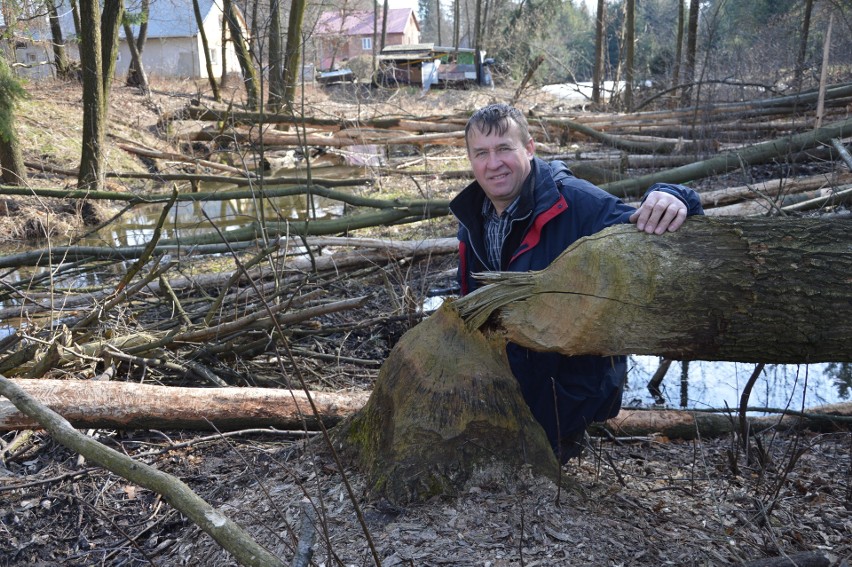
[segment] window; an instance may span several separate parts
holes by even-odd
[[[37,61],[37,58],[35,53],[30,52],[26,54],[27,56],[27,60],[28,62],[33,63]]]
[[[210,57],[211,61],[215,64],[218,63],[218,50],[214,48],[210,48]]]
[[[366,37],[362,39],[362,50],[367,51],[373,50],[372,49],[372,38]]]

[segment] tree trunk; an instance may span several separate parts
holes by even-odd
[[[126,38],[131,55],[131,61],[129,66],[125,83],[128,86],[134,86],[140,88],[146,96],[150,90],[147,74],[145,73],[142,59],[142,55],[147,37],[147,29],[149,13],[149,0],[143,0],[140,7],[140,12],[139,16],[141,19],[138,36],[134,39],[131,27],[127,19],[123,22],[125,31]],[[199,23],[199,32],[202,36],[203,42],[206,38],[203,28]]]
[[[455,55],[457,60],[460,40],[460,4],[461,0],[453,0],[453,46],[455,49]]]
[[[59,17],[54,0],[47,0],[46,5],[48,10],[52,41],[54,58],[54,63],[56,70],[57,77],[64,80],[68,78],[69,74],[69,68],[67,54]]]
[[[804,71],[805,60],[807,55],[807,47],[810,24],[813,8],[813,0],[806,0],[805,5],[799,49],[795,71],[794,80],[794,86],[797,92],[801,89],[802,82]]]
[[[193,5],[194,13],[202,45],[207,73],[208,81],[210,85],[214,100],[221,103],[222,98],[216,78],[214,75],[211,57],[210,55],[209,44],[205,30],[203,26],[203,19],[198,2],[198,0],[193,0]],[[224,51],[224,41],[223,43],[223,53]]]
[[[281,14],[280,0],[269,0],[269,37],[268,48],[269,70],[269,87],[268,106],[270,111],[276,113],[282,111],[285,94],[284,71],[285,64],[284,57],[284,51],[282,43]]]
[[[454,303],[474,329],[488,322],[508,340],[533,349],[576,355],[650,354],[681,360],[693,359],[777,363],[852,362],[852,305],[850,301],[848,274],[852,272],[852,223],[846,220],[794,219],[715,219],[694,216],[677,232],[657,237],[645,235],[629,225],[617,226],[575,243],[543,272],[487,274],[490,285]]]
[[[768,159],[776,157],[783,159],[790,155],[821,144],[827,144],[834,138],[842,138],[852,133],[852,118],[828,125],[820,129],[761,143],[734,151],[722,153],[710,159],[655,173],[602,185],[602,188],[618,196],[639,196],[655,182],[681,183],[735,170],[747,165],[764,162]]]
[[[624,40],[626,56],[625,57],[625,79],[624,102],[625,109],[629,112],[633,110],[633,97],[635,34],[635,0],[627,0],[625,6],[626,14],[626,18]]]
[[[128,69],[128,73],[125,85],[138,87],[146,97],[150,93],[150,89],[147,76],[141,59],[141,55],[137,48],[133,33],[132,27],[125,21],[123,25],[129,50],[131,55],[131,63]]]
[[[387,22],[388,16],[389,2],[385,1],[383,4],[382,13],[382,18],[381,39],[380,43],[379,54],[380,54],[386,45],[387,35]]]
[[[224,15],[241,68],[247,96],[246,106],[252,110],[257,110],[259,103],[259,78],[248,51],[232,0],[223,0]]]
[[[11,381],[70,422],[75,428],[101,428],[120,429],[165,428],[233,430],[256,427],[271,427],[300,430],[317,430],[319,418],[330,426],[364,407],[368,395],[364,393],[348,393],[310,392],[320,415],[314,416],[305,391],[255,388],[202,388],[158,386],[125,382],[81,380],[16,379]],[[10,401],[0,398],[0,431],[38,427],[38,422],[15,410]]]
[[[604,26],[605,4],[604,0],[598,0],[597,5],[595,32],[595,56],[593,72],[592,99],[594,103],[601,103],[601,88],[603,76],[603,57],[605,41],[604,40]]]
[[[81,35],[80,50],[83,96],[82,152],[77,188],[96,191],[102,189],[104,180],[103,161],[103,154],[105,130],[105,104],[101,44],[101,28],[99,4],[96,0],[80,0]]]
[[[10,185],[23,186],[27,186],[27,176],[18,139],[14,129],[14,125],[11,123],[11,130],[5,134],[0,132],[0,169],[2,182]],[[0,109],[0,115],[4,111]]]
[[[17,100],[26,96],[26,92],[12,73],[6,61],[0,55],[0,180],[7,184],[25,186],[27,179],[26,169],[15,127],[15,107]]]
[[[672,87],[676,89],[679,83],[681,66],[683,55],[683,39],[685,23],[684,2],[686,0],[677,0],[678,6],[678,14],[676,40],[675,59],[673,64]],[[677,92],[675,89],[674,93],[676,97]]]
[[[423,502],[435,496],[458,494],[470,483],[514,480],[523,466],[531,464],[534,470],[556,477],[558,464],[544,433],[527,408],[516,380],[509,369],[502,340],[490,339],[481,333],[466,329],[464,323],[451,308],[446,306],[405,334],[394,348],[382,368],[369,401],[361,412],[337,428],[336,438],[367,475],[372,496],[384,498],[393,503]]]
[[[681,97],[681,106],[689,106],[692,102],[692,83],[694,82],[695,72],[697,43],[698,25],[699,0],[690,0],[690,4],[688,20],[686,60],[684,71],[684,86]]]
[[[78,0],[70,0],[72,15],[73,20],[74,24],[75,33],[78,38],[82,38],[82,32],[81,30],[82,26],[81,22],[80,9],[78,4]]]
[[[288,24],[287,40],[285,49],[284,86],[284,98],[282,102],[283,106],[292,110],[295,97],[296,87],[300,77],[302,38],[301,30],[306,6],[306,0],[292,0]]]
[[[476,85],[482,85],[482,69],[481,48],[482,44],[481,29],[481,22],[482,0],[475,0],[475,12],[473,36],[474,52],[474,60],[476,76]]]
[[[559,467],[541,429],[530,414],[507,362],[504,347],[506,339],[534,349],[568,354],[655,354],[682,360],[691,358],[788,363],[852,360],[852,320],[848,276],[852,271],[852,223],[845,221],[797,220],[723,221],[698,217],[689,220],[678,232],[650,237],[631,226],[617,226],[577,242],[541,272],[488,274],[493,283],[445,306],[403,336],[384,363],[367,406],[337,428],[336,439],[367,476],[370,493],[396,503],[421,502],[435,496],[459,494],[471,482],[509,479],[527,464],[535,473],[553,476]],[[671,431],[694,430],[698,421],[719,429],[719,419],[696,417],[669,425]],[[630,413],[609,425],[620,431],[629,431]],[[489,321],[488,335],[477,330]]]
[[[105,0],[101,20],[101,34],[103,95],[104,119],[107,118],[109,94],[114,77],[118,48],[118,38],[124,10],[124,0]]]

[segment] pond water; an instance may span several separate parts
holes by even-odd
[[[852,364],[837,364],[824,363],[805,365],[766,365],[749,396],[749,408],[786,408],[798,411],[820,405],[849,401],[852,397]],[[688,364],[687,373],[686,407],[699,409],[718,408],[738,408],[743,388],[755,369],[756,364],[727,362],[692,361]],[[624,405],[647,407],[655,403],[647,388],[647,384],[659,366],[660,358],[651,356],[632,356],[630,360],[630,368],[624,398]],[[660,389],[668,407],[682,407],[681,378],[683,371],[681,362],[674,362],[668,370]]]
[[[262,199],[234,199],[230,200],[176,203],[170,211],[160,238],[167,239],[193,236],[215,232],[216,228],[223,232],[240,228],[258,220],[273,221],[335,218],[343,215],[344,205],[338,201],[316,196],[297,195]],[[116,246],[130,246],[147,244],[165,205],[161,203],[135,207],[104,229],[80,243],[89,245],[111,243]],[[313,169],[313,176],[325,179],[342,179],[366,176],[363,168],[348,166],[328,166]],[[241,188],[231,184],[201,182],[198,187],[200,192],[224,192]],[[267,177],[304,176],[304,171],[287,169],[270,172]],[[181,192],[189,192],[189,187],[178,186]]]

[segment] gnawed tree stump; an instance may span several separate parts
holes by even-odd
[[[528,410],[506,358],[504,342],[467,329],[450,305],[445,305],[433,315],[406,333],[394,348],[383,366],[367,405],[352,419],[339,427],[335,437],[356,460],[361,470],[367,474],[372,495],[399,504],[424,501],[436,495],[454,495],[473,482],[510,482],[526,464],[539,473],[557,477],[558,465],[544,432]]]
[[[492,331],[527,348],[573,355],[651,354],[678,360],[709,360],[776,363],[852,362],[852,223],[848,220],[794,219],[719,219],[692,217],[676,232],[659,236],[645,235],[629,225],[615,226],[575,243],[546,269],[538,272],[483,274],[483,280],[491,283],[454,303],[469,324],[477,328],[488,322]]]
[[[785,363],[852,361],[852,222],[811,219],[726,219],[692,218],[678,232],[650,237],[630,225],[613,227],[574,244],[546,269],[538,272],[489,274],[486,279],[494,283],[448,305],[403,336],[386,361],[367,405],[338,432],[337,440],[352,453],[368,476],[372,493],[400,504],[458,492],[482,473],[509,475],[527,463],[534,472],[552,475],[559,469],[542,430],[529,413],[506,359],[504,346],[507,339],[532,349],[573,355],[654,354],[669,358]],[[697,419],[707,425],[716,418],[693,417],[681,427],[695,431]],[[488,333],[479,333],[487,321]]]

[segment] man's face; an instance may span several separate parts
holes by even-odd
[[[520,192],[531,168],[530,161],[534,153],[534,140],[523,141],[517,124],[510,119],[507,131],[501,136],[494,128],[487,136],[475,127],[468,132],[467,144],[468,155],[475,178],[493,204],[500,215],[514,200]]]

